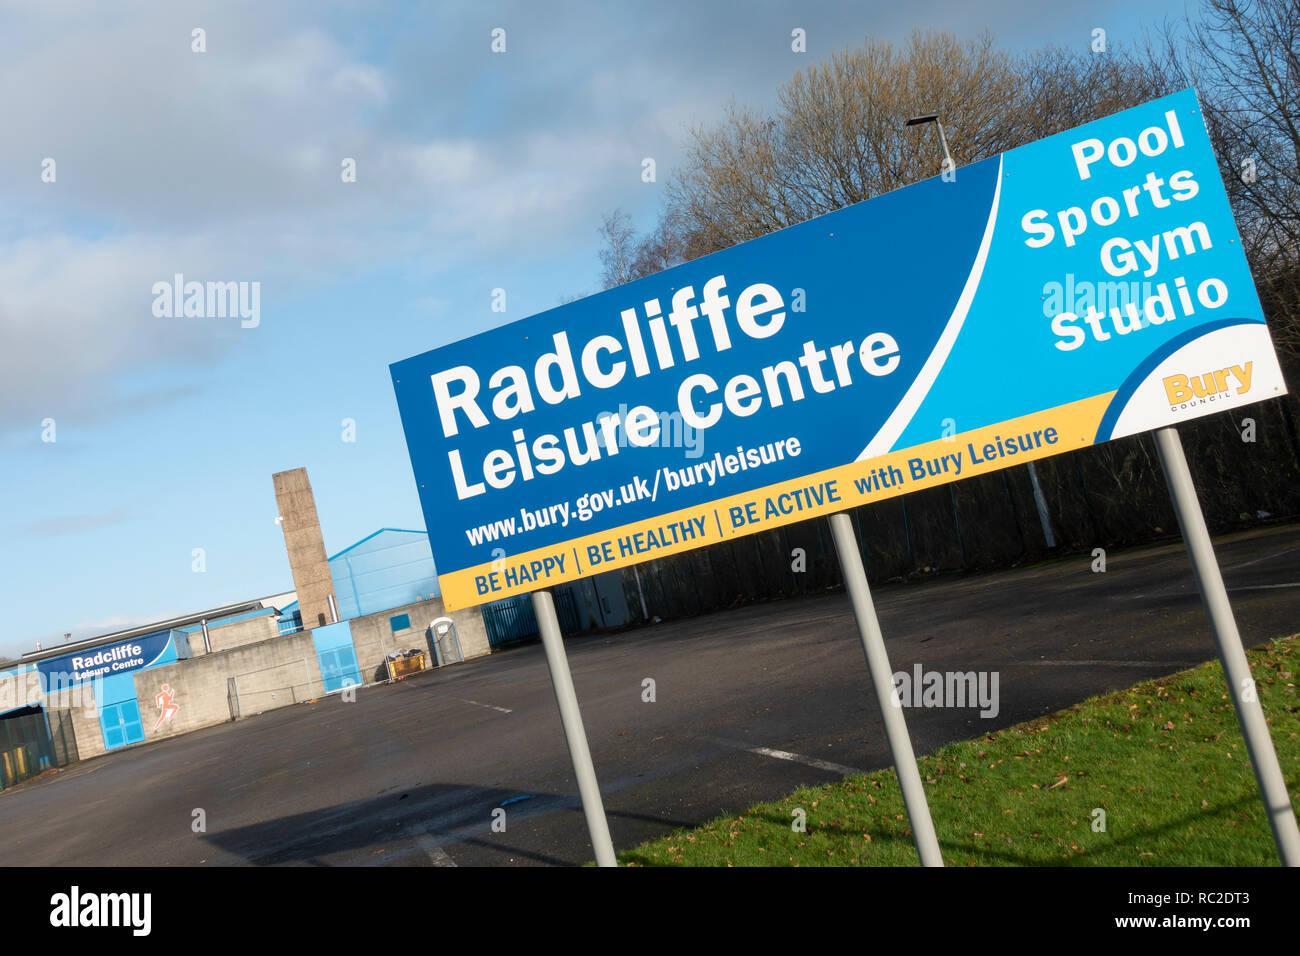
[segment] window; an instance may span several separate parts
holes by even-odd
[[[410,629],[411,626],[409,614],[403,614],[390,618],[390,625],[392,633],[396,633],[400,631]]]

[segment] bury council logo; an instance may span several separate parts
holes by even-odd
[[[1172,412],[1196,405],[1207,404],[1226,397],[1244,394],[1250,390],[1253,372],[1253,362],[1247,361],[1244,366],[1234,365],[1223,368],[1209,369],[1199,374],[1176,374],[1161,379]]]

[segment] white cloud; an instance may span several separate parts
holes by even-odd
[[[445,37],[428,58],[440,81],[429,89],[422,66],[400,56],[382,65],[367,62],[322,29],[285,22],[310,19],[312,10],[196,4],[159,15],[153,7],[89,8],[70,18],[25,10],[29,42],[17,43],[0,28],[0,87],[24,92],[0,101],[7,148],[0,152],[0,203],[12,213],[0,241],[0,430],[51,415],[103,416],[123,410],[122,383],[139,370],[223,361],[237,341],[235,328],[154,319],[150,311],[152,284],[181,272],[191,279],[262,281],[263,307],[324,282],[345,281],[402,261],[449,272],[517,257],[552,255],[567,242],[590,255],[600,214],[634,189],[652,195],[639,181],[640,160],[663,135],[659,118],[690,92],[690,84],[637,57],[590,78],[580,58],[491,61],[510,77],[512,95],[502,102],[477,87],[486,52]],[[190,28],[199,23],[207,28],[208,53],[190,52]],[[356,159],[358,180],[350,185],[339,178],[343,157]],[[57,182],[39,181],[44,156],[57,161]],[[533,107],[554,102],[554,116]],[[513,104],[514,120],[496,115]]]
[[[58,515],[19,525],[16,530],[20,533],[32,536],[45,537],[79,535],[98,530],[132,520],[131,514],[121,508],[109,512],[97,514]]]

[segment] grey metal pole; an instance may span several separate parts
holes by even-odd
[[[1056,545],[1046,501],[1036,470],[1035,463],[1031,461],[1027,463],[1027,467],[1031,482],[1035,503],[1046,544],[1049,549],[1054,549]]]
[[[393,679],[389,654],[384,636],[382,627],[378,627],[378,631],[381,645],[381,650],[384,656],[384,665],[385,683],[392,683]],[[332,594],[330,598],[332,610],[336,611],[336,607]],[[391,621],[389,625],[391,629]]]
[[[643,620],[649,621],[648,609],[639,573],[638,567],[633,565],[634,574],[638,590],[638,593],[643,614]]]
[[[1277,756],[1254,684],[1249,666],[1178,433],[1173,427],[1164,427],[1155,432],[1158,452],[1171,494],[1176,514],[1202,598],[1237,715],[1282,863],[1290,868],[1300,866],[1300,833]]]
[[[601,867],[616,867],[617,863],[580,711],[566,656],[552,595],[548,590],[532,591],[532,603],[539,628],[562,722],[597,863]]]
[[[896,691],[883,637],[875,611],[851,520],[845,512],[830,516],[830,524],[846,587],[852,603],[870,674],[880,707],[887,736],[921,864],[939,867],[944,865],[902,709],[892,703]]]
[[[951,155],[948,145],[944,129],[940,120],[936,118],[936,122],[948,170],[955,171],[956,167]]]

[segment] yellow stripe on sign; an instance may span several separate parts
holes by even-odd
[[[591,574],[625,567],[730,539],[836,512],[1091,445],[1114,391],[1037,413],[721,499],[438,576],[445,607],[454,610],[544,588]]]

